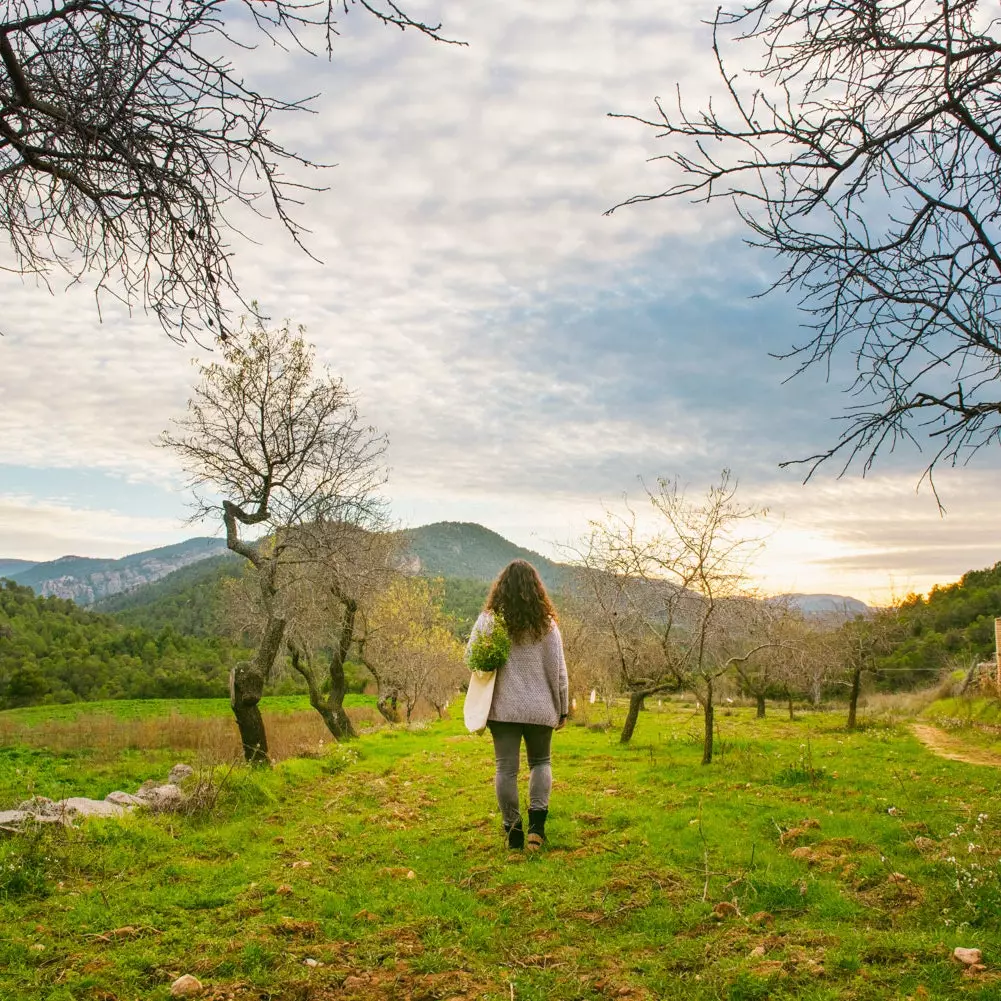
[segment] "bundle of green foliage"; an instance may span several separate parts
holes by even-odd
[[[491,672],[496,671],[506,663],[511,650],[511,640],[502,618],[495,613],[491,630],[478,634],[471,647],[468,659],[469,668],[474,671]]]
[[[958,582],[944,587],[934,587],[927,597],[911,594],[904,600],[897,611],[904,637],[889,654],[879,659],[877,668],[885,676],[884,686],[896,688],[926,684],[946,666],[965,666],[994,657],[994,619],[1001,615],[1001,561],[990,568],[966,573]]]
[[[85,610],[69,600],[53,597],[36,597],[30,588],[0,579],[0,709],[39,704],[125,698],[190,698],[226,696],[230,665],[247,654],[224,639],[184,636],[169,626],[155,632],[141,628],[127,628],[110,617]]]

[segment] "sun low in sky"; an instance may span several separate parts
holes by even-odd
[[[804,486],[805,466],[778,467],[836,441],[850,371],[814,372],[789,380],[792,366],[773,357],[801,338],[802,317],[788,297],[751,298],[773,278],[772,261],[744,245],[730,213],[673,202],[606,210],[637,192],[659,190],[663,180],[652,133],[607,112],[649,114],[655,96],[673,94],[676,82],[696,100],[715,86],[706,19],[716,3],[513,1],[502,5],[416,4],[414,14],[442,21],[467,47],[444,46],[349,16],[330,61],[262,48],[242,67],[254,83],[290,97],[318,94],[311,113],[275,123],[283,141],[332,168],[302,179],[325,189],[303,194],[309,259],[273,224],[248,219],[249,241],[233,236],[236,276],[267,314],[304,324],[320,358],[356,392],[363,414],[390,437],[390,501],[401,524],[473,520],[546,555],[624,494],[640,495],[640,478],[677,477],[699,491],[729,467],[746,501],[769,507],[769,542],[757,569],[765,590],[844,593],[879,603],[997,562],[998,458],[991,452],[937,480],[945,517],[928,487],[916,491],[925,460],[914,450],[890,455],[865,478],[824,468]],[[48,290],[0,271],[0,557],[116,556],[220,528],[185,524],[187,494],[182,473],[154,439],[182,409],[207,348],[170,342],[154,320],[104,304],[100,319],[88,287]]]

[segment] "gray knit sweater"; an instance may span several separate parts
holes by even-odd
[[[540,642],[512,645],[507,662],[498,670],[488,719],[492,721],[524,723],[555,727],[561,716],[568,714],[568,680],[561,635],[557,625],[553,620],[549,631]],[[494,615],[490,612],[482,612],[474,624],[467,648],[467,654],[477,636],[492,629]]]

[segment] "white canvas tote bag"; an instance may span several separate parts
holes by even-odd
[[[473,733],[482,733],[486,727],[496,679],[496,671],[472,671],[470,677],[464,705],[464,719],[467,729]]]

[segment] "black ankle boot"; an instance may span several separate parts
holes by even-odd
[[[507,846],[512,849],[521,849],[524,847],[525,839],[521,816],[514,823],[504,823]]]
[[[538,850],[545,839],[545,825],[548,813],[548,809],[533,810],[529,809],[529,823],[527,841],[527,846],[528,850],[533,851]]]

